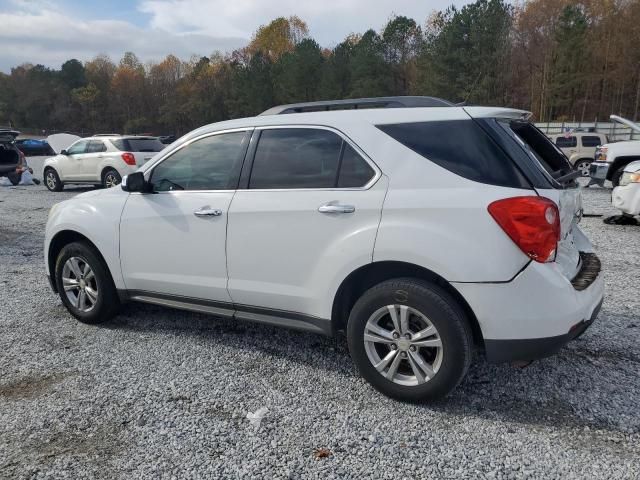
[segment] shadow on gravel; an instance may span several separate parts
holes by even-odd
[[[481,355],[477,355],[464,381],[445,401],[416,406],[425,410],[425,415],[434,410],[444,414],[463,417],[469,416],[533,426],[578,428],[588,427],[616,433],[622,433],[616,426],[599,419],[587,418],[575,410],[571,402],[575,402],[575,398],[564,398],[563,391],[559,386],[564,384],[566,372],[562,368],[532,367],[520,369],[506,365],[491,365]],[[349,355],[345,337],[330,338],[242,321],[238,321],[142,304],[128,304],[117,318],[98,327],[102,328],[171,335],[191,336],[229,348],[237,348],[245,352],[252,350],[325,370],[347,379],[358,375]],[[562,357],[569,355],[571,363],[577,357],[585,361],[589,381],[598,382],[604,366],[596,364],[600,359],[609,363],[621,361],[640,363],[640,359],[631,352],[598,351],[586,345],[576,345],[569,349],[565,348],[558,355]],[[590,411],[599,399],[584,396],[579,398],[581,411]]]

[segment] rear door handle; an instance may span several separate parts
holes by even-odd
[[[318,211],[321,213],[334,214],[338,214],[355,213],[355,206],[349,205],[344,205],[329,203],[319,206]]]
[[[214,209],[207,206],[208,207],[202,207],[194,212],[194,216],[195,215],[199,217],[216,216],[221,216],[222,214],[222,210],[218,209]]]

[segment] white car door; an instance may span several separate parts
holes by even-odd
[[[58,173],[63,181],[79,181],[84,180],[86,175],[84,169],[84,157],[87,151],[89,144],[89,140],[79,140],[72,145],[66,150],[66,154],[62,154],[59,156],[58,169]]]
[[[244,130],[206,135],[189,142],[153,167],[145,176],[151,183],[153,193],[131,193],[122,212],[120,227],[120,258],[124,281],[132,297],[161,298],[167,303],[175,302],[198,303],[210,311],[222,302],[223,308],[231,308],[227,285],[226,250],[227,212],[236,188],[250,133]]]
[[[387,184],[386,179],[368,159],[337,132],[323,127],[269,127],[255,130],[252,145],[258,136],[250,177],[244,186],[245,173],[230,207],[227,248],[227,258],[229,273],[229,291],[240,318],[258,314],[275,318],[288,317],[284,310],[326,320],[330,315],[330,288],[335,288],[352,270],[371,261],[376,234]]]

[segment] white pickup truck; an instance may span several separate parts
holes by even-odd
[[[603,186],[606,179],[611,181],[614,187],[618,186],[622,175],[626,166],[633,161],[640,160],[640,141],[636,140],[629,140],[602,145],[596,149],[594,161],[591,165],[590,170],[591,182]],[[640,132],[640,125],[627,119],[614,115],[610,115],[611,120],[627,126],[636,132]]]

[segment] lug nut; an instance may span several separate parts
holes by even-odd
[[[404,358],[408,357],[407,356],[406,352],[402,352],[401,356]]]
[[[391,350],[395,350],[397,349],[397,345],[393,344],[391,344]]]
[[[416,347],[412,345],[411,347],[410,345],[410,350],[411,352],[415,352],[416,351]]]
[[[393,337],[394,339],[398,339],[399,338],[399,334],[397,332],[393,332]]]
[[[411,338],[411,334],[408,333],[404,335],[405,338],[410,340]]]

